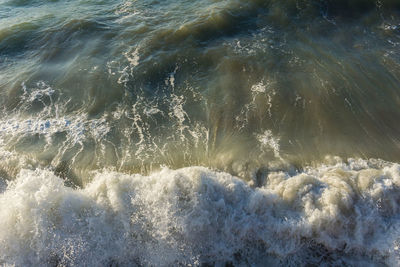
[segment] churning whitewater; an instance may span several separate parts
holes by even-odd
[[[170,0],[112,0],[108,1],[76,0],[56,1],[0,0],[0,266],[351,266],[399,266],[400,259],[400,0]]]
[[[177,170],[164,169],[149,176],[130,175],[114,172],[100,172],[84,189],[74,190],[65,186],[62,180],[49,171],[41,170],[22,170],[0,197],[1,220],[0,235],[0,253],[2,263],[31,266],[38,265],[58,266],[83,265],[106,266],[144,265],[161,266],[199,264],[223,265],[227,263],[242,265],[284,265],[295,266],[305,264],[347,265],[372,264],[398,265],[399,259],[400,165],[377,161],[349,160],[349,162],[306,169],[302,173],[270,172],[257,188],[227,173],[217,172],[201,167],[190,167]]]

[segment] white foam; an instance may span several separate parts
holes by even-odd
[[[277,83],[271,79],[264,79],[258,83],[254,84],[250,89],[252,97],[249,103],[246,103],[241,110],[240,114],[235,118],[239,125],[239,131],[246,128],[250,117],[255,115],[253,114],[261,109],[265,109],[265,106],[260,106],[256,100],[263,96],[265,100],[263,105],[266,104],[269,117],[272,117],[273,98],[276,94],[276,89],[275,91],[274,87]]]
[[[252,265],[334,264],[357,263],[399,265],[399,219],[400,168],[399,164],[359,160],[351,160],[346,164],[336,159],[337,163],[306,170],[293,176],[283,172],[270,172],[263,187],[253,188],[243,181],[226,173],[217,172],[201,167],[192,167],[176,170],[164,169],[149,176],[129,175],[113,172],[99,172],[93,181],[83,189],[77,190],[65,187],[62,180],[48,170],[22,170],[0,197],[0,263],[21,266],[87,265],[100,266],[108,264],[165,266],[209,263],[218,265],[227,262]]]
[[[257,134],[256,137],[261,146],[261,147],[264,151],[267,150],[272,150],[274,155],[277,159],[279,159],[283,160],[283,159],[280,154],[280,147],[279,143],[280,139],[276,137],[274,137],[271,131],[272,130],[267,130],[260,134]]]

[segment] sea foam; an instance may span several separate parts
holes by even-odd
[[[104,171],[96,174],[92,182],[82,189],[73,189],[65,186],[64,181],[47,170],[21,170],[15,180],[7,183],[7,188],[0,196],[0,263],[18,266],[117,265],[147,265],[160,266],[213,264],[218,266],[230,263],[238,265],[359,264],[363,262],[373,265],[386,264],[399,265],[399,237],[400,165],[380,161],[350,160],[346,163],[341,162],[307,169],[291,175],[284,172],[270,172],[261,186],[257,187],[227,173],[213,171],[203,167],[191,167],[175,170],[165,169],[147,176]]]

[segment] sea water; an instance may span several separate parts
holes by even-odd
[[[14,266],[303,266],[308,265],[395,266],[400,264],[400,47],[400,2],[396,0],[287,0],[200,0],[196,1],[176,0],[117,0],[103,1],[81,0],[57,1],[0,0],[0,265]]]

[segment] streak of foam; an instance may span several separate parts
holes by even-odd
[[[189,118],[187,114],[184,110],[183,105],[185,104],[183,96],[178,96],[173,94],[170,102],[170,106],[171,112],[170,110],[169,116],[176,119],[178,125],[178,129],[180,136],[181,141],[184,141],[185,139],[184,131],[189,128],[189,127],[185,125],[184,126],[185,118]]]
[[[265,151],[272,150],[275,157],[279,159],[283,160],[280,154],[280,151],[279,138],[273,136],[272,132],[270,130],[266,130],[261,134],[257,134],[256,137],[258,141],[261,145],[263,150]]]
[[[44,152],[55,150],[51,160],[51,164],[54,168],[65,159],[67,152],[75,150],[74,154],[69,156],[70,165],[74,164],[78,155],[83,153],[85,148],[84,143],[92,139],[101,146],[105,139],[104,137],[109,133],[110,127],[105,118],[95,119],[87,119],[86,116],[68,116],[70,117],[44,119],[38,118],[25,118],[23,119],[14,117],[7,120],[0,120],[0,146],[2,150],[10,145],[8,144],[23,144],[26,138],[34,137],[38,137],[46,141],[44,145],[31,143]],[[23,167],[30,166],[40,166],[39,161],[32,156],[28,157],[29,152],[23,151],[20,153],[9,152],[11,155],[6,156],[7,161],[2,161],[0,166],[6,173],[11,174]],[[56,138],[61,134],[65,137],[61,141]],[[0,153],[0,159],[4,155]]]
[[[131,175],[114,172],[99,172],[93,181],[83,189],[75,190],[65,187],[62,180],[47,170],[22,170],[0,196],[0,263],[19,266],[38,265],[44,266],[65,265],[152,265],[163,266],[178,265],[225,264],[261,266],[270,265],[349,265],[362,263],[368,265],[398,265],[400,260],[399,250],[399,211],[400,165],[379,161],[354,160],[344,163],[337,159],[335,164],[307,168],[302,172],[291,175],[284,172],[270,172],[262,187],[254,188],[234,176],[200,167],[190,167],[178,170],[164,169],[149,176]]]
[[[106,63],[107,71],[110,76],[114,76],[118,78],[117,81],[118,84],[122,84],[126,86],[128,81],[132,78],[135,67],[139,65],[140,57],[139,51],[141,46],[138,46],[134,48],[129,48],[128,51],[122,53],[125,59],[126,60],[119,61],[115,60],[111,60]]]
[[[48,166],[55,167],[60,163],[67,159],[70,164],[74,164],[78,155],[83,154],[85,147],[85,143],[91,140],[97,142],[101,147],[106,135],[110,132],[110,125],[105,115],[99,118],[89,118],[85,111],[67,112],[67,105],[70,100],[61,98],[61,93],[44,82],[39,80],[33,87],[28,87],[24,83],[21,85],[22,89],[21,101],[16,109],[9,113],[4,115],[0,120],[0,150],[6,152],[11,153],[8,157],[11,161],[3,161],[0,165],[1,170],[10,175],[21,168],[30,166],[34,167],[41,166],[40,161],[40,153],[46,154],[46,161]],[[12,159],[21,157],[21,161]],[[0,152],[1,156],[5,153]],[[30,161],[27,159],[29,154]]]
[[[252,103],[255,103],[256,99],[257,96],[261,94],[266,94],[267,98],[267,102],[266,103],[268,108],[267,110],[270,117],[272,116],[271,110],[272,106],[272,101],[273,97],[276,93],[276,92],[273,88],[273,87],[275,83],[269,80],[265,81],[265,80],[261,82],[252,86],[251,90],[252,92]]]
[[[251,94],[251,98],[250,102],[245,104],[243,108],[241,109],[240,114],[236,116],[236,120],[239,124],[239,131],[243,129],[247,126],[249,118],[254,115],[255,112],[260,109],[264,108],[259,106],[257,103],[257,98],[262,97],[266,97],[266,103],[264,100],[263,102],[267,107],[267,113],[270,118],[272,115],[273,97],[277,94],[274,88],[275,84],[274,80],[265,79],[254,85],[250,88]]]
[[[136,156],[140,158],[140,155],[144,152],[146,148],[145,143],[146,145],[146,138],[149,134],[147,130],[147,126],[146,122],[143,121],[138,110],[138,105],[140,105],[140,97],[138,101],[132,106],[133,120],[133,126],[134,128],[137,132],[139,136],[139,141],[135,144],[138,148],[136,152],[135,153]]]
[[[17,118],[13,117],[5,120],[0,120],[0,132],[2,136],[15,135],[21,136],[38,134],[41,135],[50,135],[61,132],[66,132],[73,137],[74,143],[78,142],[87,134],[92,135],[95,139],[102,138],[110,130],[104,118],[96,119],[88,119],[84,116],[69,116],[71,117],[42,119],[40,118]]]
[[[55,90],[50,86],[43,81],[40,81],[36,83],[37,87],[32,89],[28,89],[24,82],[22,84],[23,94],[20,98],[24,101],[30,102],[30,103],[35,101],[36,100],[40,101],[44,104],[45,104],[42,99],[47,96],[48,97],[53,101],[52,96],[55,92]]]
[[[134,51],[129,53],[129,52],[124,53],[124,54],[126,58],[129,62],[131,67],[136,67],[139,63],[139,58],[140,60],[139,53],[139,47],[137,47]]]
[[[23,83],[22,85],[23,91],[21,105],[14,112],[3,117],[0,121],[0,140],[4,141],[7,137],[19,137],[33,135],[37,135],[49,137],[57,133],[65,132],[75,144],[80,142],[84,136],[90,135],[97,140],[102,138],[108,133],[109,129],[108,125],[104,117],[97,119],[88,119],[86,114],[80,112],[72,113],[65,115],[66,105],[70,100],[59,101],[59,97],[55,96],[57,91],[42,81],[36,83],[37,87],[29,88]],[[42,108],[36,113],[27,115],[26,113],[30,112],[31,106],[36,102],[41,102]]]
[[[68,100],[64,101],[63,106],[58,103],[60,92],[52,87],[44,81],[37,81],[32,87],[28,87],[24,82],[21,84],[22,92],[23,92],[20,98],[20,104],[13,112],[17,114],[22,113],[32,113],[31,110],[35,103],[41,103],[41,109],[37,115],[37,116],[41,117],[50,116],[58,116],[60,112],[60,109],[64,108],[68,101]]]
[[[175,88],[175,76],[177,72],[177,71],[179,68],[177,65],[172,73],[170,73],[169,78],[168,76],[165,80],[165,85],[167,86],[171,86],[173,92]]]

